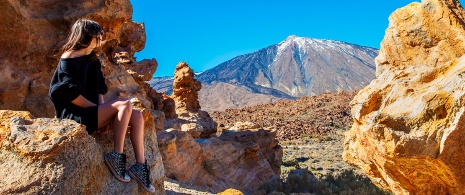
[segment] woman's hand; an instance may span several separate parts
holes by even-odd
[[[91,102],[81,95],[80,94],[77,98],[72,101],[71,102],[76,105],[80,107],[86,108],[94,106],[98,106],[97,105]]]

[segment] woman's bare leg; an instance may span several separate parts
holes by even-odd
[[[144,121],[143,116],[141,112],[133,109],[129,123],[130,127],[131,125],[130,136],[135,155],[136,161],[139,163],[143,163],[145,162],[144,151]]]
[[[121,98],[107,102],[106,102],[98,106],[98,128],[101,128],[107,124],[112,120],[115,122],[113,124],[114,128],[114,150],[119,153],[123,153],[125,135],[131,117],[132,111],[132,107],[131,102],[127,99]]]

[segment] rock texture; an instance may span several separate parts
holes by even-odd
[[[163,129],[164,112],[155,110],[163,108],[163,97],[144,82],[151,78],[157,67],[157,62],[153,60],[135,61],[134,52],[140,51],[145,46],[145,30],[143,25],[131,22],[132,8],[128,0],[99,0],[86,2],[68,1],[34,1],[0,0],[2,15],[0,22],[6,26],[0,31],[0,40],[4,46],[0,53],[1,74],[0,81],[0,109],[17,110],[28,110],[36,117],[51,117],[55,115],[52,104],[47,95],[51,78],[61,55],[60,49],[65,42],[69,28],[78,18],[86,18],[96,20],[105,31],[105,42],[96,52],[102,64],[102,69],[110,91],[104,96],[106,100],[122,97],[131,99],[134,107],[142,111],[146,123],[145,132],[146,153],[151,167],[151,176],[159,194],[163,194],[163,169],[155,132]],[[60,193],[74,192],[87,194],[104,193],[132,194],[141,192],[136,182],[125,185],[113,179],[102,163],[100,155],[112,149],[111,133],[92,137],[84,134],[80,127],[73,130],[66,130],[74,127],[72,123],[59,124],[55,119],[31,119],[24,128],[20,127],[24,132],[5,129],[4,132],[21,132],[17,134],[22,141],[11,145],[11,150],[2,150],[1,155],[9,156],[4,162],[13,168],[8,171],[29,166],[28,173],[35,180],[27,180],[27,174],[23,177],[16,176],[2,186],[3,192],[14,193],[38,193],[42,190],[53,193],[59,188]],[[15,152],[34,148],[38,145],[42,156],[38,157]],[[56,147],[42,151],[37,140],[46,139],[58,139],[43,147]],[[134,160],[128,138],[125,149],[131,164]],[[62,182],[73,179],[73,185],[86,187],[82,189],[73,189]],[[68,151],[78,156],[77,160],[64,156]],[[89,181],[102,180],[98,185],[92,186]],[[75,148],[63,148],[65,142],[70,144]],[[78,160],[89,163],[77,166]],[[7,140],[6,134],[1,134],[2,140]],[[50,167],[60,168],[54,172]],[[83,151],[75,152],[79,146]],[[97,162],[87,162],[96,158]],[[48,132],[55,137],[49,138]],[[68,131],[57,133],[61,129]],[[1,140],[2,145],[7,143]],[[54,160],[60,163],[53,164]],[[81,138],[88,141],[80,141]]]
[[[95,138],[87,134],[85,127],[71,120],[64,120],[45,118],[34,118],[29,112],[0,110],[0,161],[2,165],[0,171],[3,175],[0,179],[0,194],[61,194],[65,193],[78,194],[146,194],[135,181],[128,183],[122,183],[116,180],[110,172],[103,161],[103,155],[112,145],[111,138],[103,136]],[[160,155],[156,147],[147,147],[146,156],[151,168],[150,177],[154,179],[153,183],[157,190],[157,194],[164,194],[163,183],[164,173]],[[157,141],[153,130],[145,141]],[[133,154],[129,151],[128,155],[130,163],[134,163]],[[131,145],[126,142],[126,146]]]
[[[353,122],[350,113],[349,101],[354,97],[355,92],[342,92],[338,94],[325,93],[318,96],[304,97],[297,100],[283,100],[278,102],[246,107],[241,109],[228,109],[223,112],[213,112],[211,115],[220,126],[219,131],[223,129],[228,129],[235,125],[239,121],[249,121],[263,127],[269,127],[277,130],[277,140],[282,141],[300,139],[303,136],[320,136],[324,134],[334,134],[339,131],[348,129]]]
[[[54,117],[54,109],[47,95],[49,87],[50,79],[61,55],[60,47],[65,43],[68,30],[72,23],[79,18],[88,18],[98,21],[105,31],[105,42],[98,53],[102,62],[104,73],[111,92],[105,98],[126,97],[137,97],[148,108],[154,107],[148,99],[153,98],[159,100],[161,96],[147,97],[150,87],[144,87],[138,84],[137,80],[149,80],[156,68],[156,61],[146,61],[139,63],[147,68],[140,68],[133,58],[134,52],[139,51],[145,46],[145,34],[144,25],[131,22],[132,10],[129,0],[118,0],[114,1],[100,0],[85,3],[53,0],[44,2],[35,2],[11,0],[2,0],[2,15],[0,22],[7,25],[0,32],[0,40],[4,48],[0,51],[0,62],[2,66],[0,74],[5,75],[0,78],[0,109],[17,110],[29,110],[34,116],[43,117]],[[135,69],[131,72],[146,72],[132,77],[123,66],[115,66],[118,60],[127,64],[133,62],[129,68]],[[126,56],[127,60],[121,60],[122,53]]]
[[[189,67],[187,63],[181,61],[176,67],[173,85],[173,92],[172,96],[176,103],[176,112],[178,113],[186,111],[196,111],[201,108],[198,99],[198,93],[202,86],[200,82],[194,78],[194,71]]]
[[[230,188],[245,190],[251,192],[265,182],[271,182],[279,178],[282,155],[282,149],[277,142],[275,130],[265,130],[256,125],[246,123],[242,123],[230,129],[226,130],[218,137],[217,132],[217,125],[207,112],[200,110],[198,98],[198,92],[201,88],[201,83],[194,78],[194,71],[184,62],[180,62],[176,68],[173,86],[173,94],[169,96],[164,95],[164,112],[167,117],[164,123],[166,130],[158,132],[158,146],[162,154],[165,168],[165,175],[169,178],[195,186],[208,186],[212,192],[220,192]]]
[[[182,62],[177,65],[175,72],[175,78],[173,84],[173,94],[169,97],[164,95],[164,104],[166,105],[163,109],[167,118],[165,122],[165,129],[173,128],[179,130],[185,131],[191,134],[195,138],[208,138],[217,131],[217,123],[211,118],[207,112],[200,110],[200,105],[198,99],[198,92],[202,88],[201,83],[194,78],[194,71],[184,62]]]
[[[380,55],[376,58],[377,68],[376,73],[377,79],[357,94],[351,104],[354,123],[351,130],[346,133],[344,159],[367,173],[376,184],[396,194],[465,194],[465,146],[465,123],[464,115],[465,105],[465,80],[463,74],[465,70],[465,12],[457,0],[424,0],[420,3],[413,3],[394,12],[389,19],[390,23],[381,46]]]
[[[263,183],[279,178],[281,161],[282,161],[282,149],[278,144],[276,137],[276,131],[265,130],[260,128],[250,129],[243,129],[237,126],[234,130],[224,131],[222,135],[217,138],[213,137],[208,139],[193,138],[190,134],[183,131],[175,130],[169,130],[158,133],[158,139],[159,147],[163,157],[163,161],[165,165],[165,174],[169,178],[193,185],[200,186],[209,186],[213,191],[220,192],[230,188],[240,189],[242,191],[251,192]]]

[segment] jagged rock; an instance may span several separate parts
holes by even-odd
[[[239,142],[245,144],[258,144],[253,147],[248,149],[254,148],[261,151],[259,152],[264,155],[271,167],[275,174],[280,175],[281,173],[280,167],[282,163],[283,151],[277,139],[277,131],[274,129],[263,129],[258,125],[254,124],[250,122],[241,123],[239,122],[233,127],[228,130],[223,131],[219,138],[220,140],[227,141],[232,141]]]
[[[238,189],[245,192],[250,192],[257,188],[263,183],[279,178],[281,161],[282,161],[282,149],[278,144],[276,137],[276,131],[260,129],[250,129],[239,131],[231,131],[225,132],[218,138],[214,137],[207,139],[196,139],[190,134],[183,131],[172,129],[158,133],[158,139],[159,147],[163,157],[163,162],[165,166],[165,173],[167,177],[186,183],[199,186],[209,186],[219,192],[229,188]]]
[[[175,101],[164,93],[163,94],[163,108],[162,110],[165,114],[166,118],[171,119],[171,118],[175,118],[177,116],[175,108]]]
[[[201,108],[198,99],[198,92],[201,88],[201,83],[194,78],[194,73],[192,69],[188,65],[186,62],[180,62],[176,67],[174,75],[173,89],[173,93],[171,97],[175,100],[176,104],[176,113],[182,113],[186,111],[184,110],[191,111],[197,111]]]
[[[0,38],[3,48],[0,52],[2,68],[0,74],[4,75],[0,79],[0,109],[19,110],[29,110],[34,115],[40,117],[54,117],[53,105],[47,96],[51,77],[61,55],[60,47],[64,44],[70,25],[79,18],[87,18],[95,20],[101,24],[106,33],[105,41],[100,53],[107,62],[105,77],[115,77],[108,74],[114,65],[106,59],[111,59],[113,50],[120,44],[124,43],[135,51],[142,49],[141,45],[145,42],[145,33],[138,33],[138,38],[126,35],[123,27],[137,25],[131,21],[132,9],[129,0],[117,0],[109,2],[99,0],[85,3],[73,1],[63,1],[55,0],[38,2],[34,1],[26,1],[12,0],[2,2],[0,22],[5,25],[0,32]],[[129,79],[122,78],[121,82],[131,86],[128,91],[137,91],[139,86],[124,83]]]
[[[173,94],[169,97],[165,96],[164,102],[165,106],[163,109],[167,118],[165,122],[165,129],[173,128],[179,130],[185,131],[191,134],[195,138],[208,138],[217,132],[217,123],[213,121],[213,120],[207,112],[201,111],[198,99],[198,92],[201,88],[200,82],[194,79],[194,71],[184,62],[182,62],[177,65],[173,85]],[[174,103],[174,109],[173,106],[173,101]]]
[[[87,134],[85,127],[72,120],[65,120],[46,118],[35,118],[28,112],[20,111],[0,110],[0,159],[1,163],[0,170],[3,174],[0,180],[0,194],[62,194],[66,193],[75,194],[146,194],[135,181],[124,183],[117,181],[104,164],[103,155],[112,145],[111,138],[103,137],[95,138]],[[153,184],[157,190],[156,194],[164,194],[163,184],[164,173],[160,155],[156,147],[146,147],[146,156],[151,168],[150,176],[153,180]],[[156,137],[153,129],[144,141],[156,144]],[[130,163],[134,162],[133,154],[128,150],[129,140],[125,145],[125,151],[127,151]]]
[[[343,159],[360,168],[371,177],[372,181],[381,187],[396,194],[465,194],[465,149],[462,145],[465,141],[465,120],[464,116],[465,98],[465,80],[463,76],[465,69],[465,12],[457,0],[424,0],[420,3],[413,3],[394,12],[389,18],[390,23],[381,46],[380,55],[376,58],[377,68],[376,72],[377,78],[357,94],[351,104],[354,123],[351,130],[346,133]]]
[[[185,131],[189,133],[196,138],[208,138],[217,132],[217,124],[210,116],[207,112],[199,110],[200,111],[190,112],[188,111],[179,115],[175,118],[167,118],[164,122],[164,128],[167,129],[173,128],[173,129]]]
[[[157,66],[154,60],[117,65],[113,60],[114,54],[122,48],[127,52],[126,57],[134,62],[132,55],[143,48],[145,43],[145,33],[143,25],[131,22],[132,9],[129,0],[119,0],[111,1],[99,0],[90,2],[58,1],[31,2],[13,0],[3,2],[1,10],[3,14],[0,21],[9,26],[0,31],[0,39],[4,47],[0,52],[2,68],[0,74],[5,75],[0,78],[0,109],[27,110],[40,117],[50,117],[55,115],[53,107],[47,95],[51,78],[61,54],[60,48],[64,44],[70,25],[80,18],[88,18],[99,22],[105,32],[105,40],[101,48],[96,49],[110,91],[105,96],[106,100],[121,97],[131,98],[134,107],[142,111],[146,123],[145,130],[146,156],[152,168],[151,174],[155,186],[159,187],[157,193],[163,193],[163,166],[157,146],[156,131],[161,131],[163,127],[164,113],[154,110],[153,101],[160,107],[156,97],[161,97],[143,81],[151,77]],[[2,186],[3,192],[24,193],[54,192],[58,188],[60,193],[74,192],[90,194],[101,193],[117,193],[132,194],[140,191],[135,182],[124,187],[112,177],[101,162],[101,155],[112,148],[111,133],[102,135],[85,136],[86,132],[75,128],[72,123],[57,124],[56,119],[32,119],[24,121],[35,125],[13,126],[11,130],[3,127],[0,144],[10,144],[3,133],[9,132],[13,144],[10,151],[21,151],[25,153],[1,153],[9,158],[2,158],[2,162],[19,169],[29,165],[35,165],[27,170],[29,175],[17,175]],[[79,157],[82,162],[87,162],[78,166],[74,165],[80,161],[66,160],[65,153],[69,151],[60,147],[68,142],[77,148],[80,143],[83,150]],[[131,164],[134,158],[131,147],[125,147]],[[57,172],[43,172],[46,167],[58,166]],[[75,132],[83,141],[69,140]],[[44,158],[58,161],[58,165],[50,164],[54,161],[43,161]],[[66,184],[71,176],[76,180]],[[100,180],[95,185],[87,181]],[[22,157],[26,154],[33,154],[33,157]],[[31,176],[34,180],[28,180],[26,176]],[[55,132],[63,130],[64,135]],[[57,177],[52,182],[49,177]],[[68,175],[72,172],[76,177]],[[130,146],[128,138],[126,145]],[[63,151],[57,154],[53,151]],[[93,159],[97,162],[88,162]],[[78,188],[73,190],[72,185]],[[19,157],[20,161],[14,159]],[[35,157],[40,154],[40,158]],[[28,186],[33,186],[30,190]]]

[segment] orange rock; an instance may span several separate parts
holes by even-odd
[[[175,78],[173,84],[173,93],[170,98],[165,95],[164,102],[164,106],[163,110],[167,119],[165,122],[165,129],[169,129],[172,128],[185,131],[191,134],[195,138],[208,138],[217,132],[217,123],[213,121],[213,120],[207,112],[199,110],[201,109],[198,99],[198,92],[201,88],[201,83],[194,79],[194,71],[184,62],[182,62],[177,65],[175,73]]]
[[[223,192],[218,193],[217,195],[244,195],[241,191],[229,188],[230,189],[228,189]]]
[[[354,120],[351,130],[346,133],[343,157],[345,161],[360,168],[367,173],[375,184],[396,194],[465,194],[465,166],[464,149],[465,136],[464,99],[465,93],[463,75],[465,68],[465,11],[457,0],[423,0],[422,3],[413,3],[394,12],[389,18],[390,23],[381,46],[380,55],[376,58],[377,68],[377,78],[357,94],[351,103]]]
[[[154,110],[154,103],[159,107],[161,96],[143,81],[152,77],[157,65],[155,60],[135,62],[133,54],[143,48],[145,43],[145,31],[143,25],[131,22],[132,10],[129,0],[115,0],[105,4],[100,1],[78,2],[53,0],[49,1],[23,3],[17,0],[13,0],[2,4],[1,10],[3,14],[0,20],[1,24],[12,24],[0,31],[0,38],[3,48],[0,52],[2,66],[0,74],[0,109],[17,110],[27,110],[37,117],[53,117],[55,113],[48,95],[50,80],[61,55],[60,47],[64,44],[68,29],[77,18],[86,18],[96,20],[105,31],[105,42],[96,52],[102,64],[102,70],[110,91],[104,96],[106,100],[121,97],[132,99],[134,107],[142,111],[145,122],[145,142],[151,147],[146,147],[146,157],[150,164],[152,177],[158,193],[164,193],[162,187],[164,178],[161,157],[157,147],[156,131],[162,131],[164,115],[161,111]],[[105,192],[119,194],[129,194],[140,193],[136,183],[125,186],[120,186],[102,163],[102,154],[111,150],[113,146],[112,133],[91,137],[81,127],[65,119],[58,123],[57,119],[43,118],[27,120],[25,116],[26,125],[18,125],[12,128],[6,127],[10,120],[7,115],[10,111],[5,111],[0,121],[0,148],[11,147],[17,154],[2,149],[0,153],[2,164],[17,170],[24,170],[23,174],[12,174],[1,178],[0,194],[21,193],[60,193],[64,192],[90,194]],[[131,144],[128,138],[125,147],[129,163],[134,163]],[[113,58],[118,51],[120,57],[124,57],[120,64]],[[14,137],[7,135],[7,131],[13,131]],[[5,169],[0,172],[7,173]]]
[[[229,130],[225,131],[219,138],[213,137],[206,139],[194,138],[191,133],[172,129],[158,133],[158,141],[165,168],[165,173],[167,177],[186,183],[199,186],[209,186],[215,190],[223,190],[232,186],[245,192],[251,192],[265,182],[269,182],[279,178],[283,152],[276,139],[276,132],[271,130],[258,129]]]
[[[173,90],[172,98],[176,101],[176,113],[187,111],[197,111],[201,108],[198,99],[198,92],[201,88],[201,84],[198,80],[194,79],[194,73],[192,69],[188,65],[186,62],[182,62],[177,65],[174,75]]]

